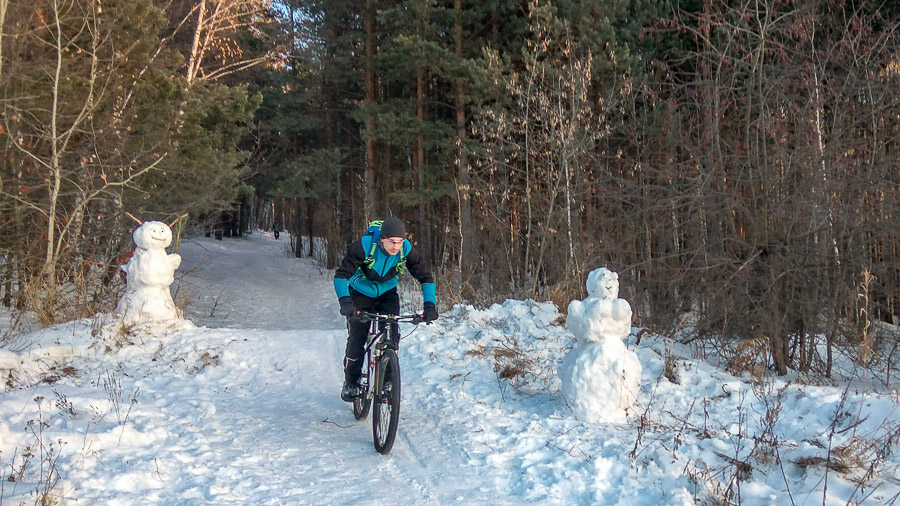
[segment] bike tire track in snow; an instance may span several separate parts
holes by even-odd
[[[273,415],[291,429],[291,436],[275,442],[300,455],[296,474],[285,470],[295,484],[304,482],[304,475],[313,477],[306,486],[295,489],[298,493],[284,498],[320,503],[380,504],[375,492],[387,486],[391,497],[402,497],[411,504],[441,504],[432,491],[433,485],[418,472],[419,465],[399,457],[404,451],[400,436],[391,455],[383,457],[374,451],[371,433],[371,415],[364,421],[355,420],[348,404],[341,401],[338,395],[342,378],[341,363],[346,338],[345,319],[338,314],[332,288],[331,273],[312,262],[287,257],[281,243],[263,236],[252,241],[230,241],[226,248],[206,240],[192,251],[202,252],[199,256],[183,253],[190,273],[184,279],[195,287],[217,296],[215,313],[223,315],[220,323],[212,317],[200,318],[210,324],[231,325],[235,315],[242,315],[239,325],[263,328],[292,328],[281,333],[282,340],[274,339],[256,352],[261,355],[268,353],[292,357],[290,363],[279,366],[293,380],[275,389],[266,389],[276,406],[285,408],[283,413]],[[242,266],[237,283],[231,275],[224,276],[228,281],[217,283],[225,265]],[[401,417],[413,407],[404,404]],[[247,289],[247,285],[262,286],[259,290]],[[267,441],[257,434],[255,442]],[[201,308],[194,313],[201,316],[205,309]],[[322,331],[323,324],[332,327]]]

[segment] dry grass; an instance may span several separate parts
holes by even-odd
[[[0,482],[0,499],[4,496],[7,486],[11,489],[10,494],[15,494],[20,483],[32,487],[30,497],[34,499],[34,504],[42,506],[51,506],[59,504],[61,500],[57,491],[60,479],[57,461],[63,442],[59,441],[54,442],[47,437],[45,430],[51,426],[52,418],[49,417],[49,409],[45,413],[43,396],[38,396],[33,399],[37,406],[37,416],[27,422],[26,431],[31,437],[31,442],[21,451],[17,448],[9,462],[0,462],[3,472]]]
[[[102,272],[86,272],[76,270],[64,276],[64,281],[51,288],[38,280],[26,286],[19,295],[24,308],[31,313],[38,324],[44,326],[90,317],[100,313],[109,312],[113,310],[125,288],[124,282],[120,276],[113,276],[105,283],[102,278]]]
[[[674,384],[681,384],[680,374],[678,368],[676,357],[672,354],[667,347],[665,351],[663,376],[670,382]]]
[[[756,383],[763,382],[768,375],[769,340],[765,338],[743,339],[737,345],[734,351],[728,358],[725,370],[730,374],[737,376],[741,376],[747,372]]]

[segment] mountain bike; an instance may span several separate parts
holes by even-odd
[[[356,420],[364,420],[368,415],[371,405],[374,404],[373,419],[373,435],[375,450],[382,454],[390,453],[395,438],[399,420],[400,400],[400,367],[397,353],[399,345],[390,337],[396,333],[391,331],[401,322],[420,323],[425,321],[421,315],[396,315],[369,313],[361,311],[355,318],[364,323],[370,323],[364,354],[366,367],[359,381],[361,395],[353,401],[353,412]]]

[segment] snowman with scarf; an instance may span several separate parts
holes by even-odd
[[[578,419],[587,422],[624,423],[636,404],[640,384],[641,366],[636,354],[625,347],[624,340],[631,331],[632,310],[628,301],[618,298],[619,285],[618,274],[605,268],[599,268],[589,273],[586,285],[588,296],[582,301],[574,300],[569,304],[566,324],[577,340],[577,346],[566,355],[558,371],[562,385],[561,392]]]

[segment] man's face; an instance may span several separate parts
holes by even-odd
[[[404,242],[404,238],[400,237],[391,237],[387,238],[384,238],[381,240],[384,250],[391,256],[395,255],[400,252]]]

